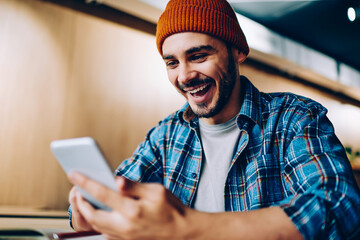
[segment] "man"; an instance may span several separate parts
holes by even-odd
[[[326,109],[319,104],[307,98],[285,93],[269,94],[259,92],[239,71],[239,67],[248,54],[249,49],[232,8],[225,0],[171,0],[159,20],[156,35],[158,49],[165,62],[170,82],[186,98],[187,103],[183,108],[166,118],[148,133],[147,137],[131,157],[116,170],[119,193],[112,191],[78,174],[68,176],[73,183],[87,190],[114,210],[110,212],[96,210],[82,198],[74,187],[69,198],[72,207],[71,216],[73,227],[77,230],[93,230],[101,232],[110,239],[327,239],[360,239],[360,195],[344,150],[334,133],[333,127],[326,116]]]

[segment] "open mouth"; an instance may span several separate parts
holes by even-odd
[[[204,85],[203,85],[193,90],[189,91],[188,92],[194,97],[200,97],[206,94],[210,88],[211,87],[211,83],[209,83]]]

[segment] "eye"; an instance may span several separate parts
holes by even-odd
[[[166,61],[165,63],[168,69],[169,68],[174,68],[178,65],[178,61],[174,60],[168,60],[170,61]]]
[[[207,56],[209,55],[205,53],[197,53],[199,54],[195,54],[190,57],[190,60],[196,62],[201,62],[205,61]]]

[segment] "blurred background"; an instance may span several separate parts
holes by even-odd
[[[0,0],[0,209],[27,208],[43,210],[66,210],[68,206],[67,198],[71,185],[50,151],[49,143],[56,139],[90,136],[96,139],[114,169],[135,150],[136,146],[143,140],[147,131],[163,118],[183,105],[185,101],[168,82],[163,62],[155,46],[156,21],[168,1],[158,0],[13,0]],[[238,14],[238,18],[251,48],[249,57],[240,68],[241,73],[246,76],[261,90],[266,92],[279,91],[294,92],[317,100],[329,110],[328,116],[333,123],[338,136],[346,147],[357,177],[360,170],[360,47],[359,1],[336,0],[298,1],[289,0],[275,1],[253,1],[229,0]]]

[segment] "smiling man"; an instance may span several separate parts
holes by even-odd
[[[116,172],[119,192],[114,192],[79,174],[73,174],[68,177],[75,184],[85,189],[111,208],[111,212],[95,209],[82,198],[74,187],[70,193],[71,219],[75,230],[97,230],[110,239],[312,239],[360,239],[360,195],[343,147],[335,135],[334,130],[326,115],[326,109],[311,99],[287,93],[263,93],[257,90],[246,77],[240,75],[241,64],[249,53],[248,45],[230,5],[224,0],[170,0],[158,23],[156,39],[158,49],[164,60],[170,81],[188,102],[183,108],[163,120],[149,132],[144,142],[140,144],[132,156],[121,164]]]

